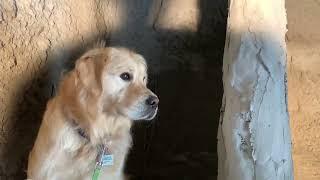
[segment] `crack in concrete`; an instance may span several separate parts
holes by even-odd
[[[265,71],[266,71],[273,81],[274,81],[274,77],[273,79],[272,74],[269,69],[269,68],[265,63],[263,60],[261,53],[262,52],[262,48],[259,48],[259,50],[256,56],[258,61],[262,66]]]

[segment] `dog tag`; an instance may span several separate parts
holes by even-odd
[[[104,166],[112,166],[114,163],[114,158],[113,154],[108,154],[108,148],[105,146],[100,154],[98,155],[95,168],[92,176],[92,180],[99,180],[99,177],[101,173],[103,165]]]
[[[101,162],[102,160],[101,164],[102,162],[102,166],[112,166],[114,162],[114,158],[112,154],[103,154],[102,157]]]

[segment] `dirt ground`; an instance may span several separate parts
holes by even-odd
[[[307,0],[303,1],[297,0],[287,0],[286,4],[288,19],[287,48],[288,48],[288,80],[289,102],[289,109],[290,113],[293,145],[293,150],[294,170],[295,180],[320,180],[320,90],[320,30],[319,32],[320,26],[320,0]]]

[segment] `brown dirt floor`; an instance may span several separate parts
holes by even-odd
[[[298,0],[287,0],[286,3],[288,22],[287,45],[288,51],[288,90],[291,131],[292,133],[293,151],[294,171],[295,180],[320,180],[320,90],[320,30],[320,0],[306,0],[302,1]]]

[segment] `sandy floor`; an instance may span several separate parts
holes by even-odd
[[[293,155],[295,176],[295,180],[320,180],[320,91],[319,93],[320,85],[320,20],[320,0],[307,0],[303,1],[297,0],[287,0],[288,27],[289,31],[287,35],[288,55],[288,74],[289,96],[289,108],[291,119],[291,123],[293,143]]]

